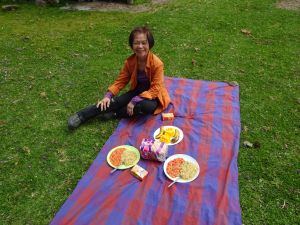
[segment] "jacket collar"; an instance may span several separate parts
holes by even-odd
[[[151,66],[151,62],[150,64],[151,58],[151,57],[153,53],[149,50],[147,57],[146,65],[145,66],[146,68],[150,68]]]

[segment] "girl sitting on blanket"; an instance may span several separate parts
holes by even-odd
[[[136,27],[131,32],[129,36],[129,44],[133,52],[133,54],[127,58],[122,69],[114,83],[109,87],[104,97],[97,104],[89,106],[81,110],[70,117],[68,121],[68,126],[70,129],[74,129],[78,127],[83,123],[90,119],[98,116],[103,119],[122,118],[126,118],[139,115],[157,114],[165,110],[170,102],[170,98],[164,83],[164,69],[163,62],[154,54],[150,50],[154,45],[154,39],[150,30],[146,27]],[[129,82],[130,84],[129,91],[118,96],[118,94]]]

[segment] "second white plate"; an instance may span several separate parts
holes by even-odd
[[[188,180],[181,179],[181,178],[176,181],[176,182],[183,183],[187,183],[192,181],[196,179],[199,175],[200,171],[200,167],[197,161],[192,157],[188,155],[184,154],[177,154],[170,156],[164,163],[164,172],[167,177],[171,180],[173,181],[176,179],[172,177],[167,173],[167,166],[169,162],[175,159],[180,158],[184,159],[184,160],[192,163],[196,165],[198,168],[197,172],[194,177]]]

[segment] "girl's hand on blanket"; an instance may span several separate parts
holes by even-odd
[[[127,112],[129,116],[132,116],[133,114],[134,105],[131,101],[127,106]]]
[[[105,97],[100,101],[98,101],[97,106],[98,109],[99,107],[101,111],[103,111],[107,109],[110,105],[110,103],[111,99],[107,97]]]

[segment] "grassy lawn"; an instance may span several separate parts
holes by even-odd
[[[275,8],[275,0],[172,0],[164,5],[156,5],[153,10],[146,12],[99,12],[63,11],[56,7],[37,8],[34,4],[21,4],[20,9],[14,12],[0,12],[0,91],[1,95],[0,108],[0,224],[48,224],[71,193],[117,125],[118,121],[101,122],[94,120],[73,133],[68,132],[66,125],[67,117],[77,110],[96,101],[103,96],[107,87],[116,77],[125,59],[132,52],[127,45],[128,32],[136,25],[148,24],[153,30],[156,40],[156,44],[153,51],[159,55],[165,64],[165,73],[170,76],[205,80],[236,81],[240,84],[240,94],[242,131],[238,164],[239,172],[240,200],[244,224],[299,224],[300,193],[299,132],[300,125],[299,62],[300,39],[299,22],[299,12]],[[243,145],[244,140],[253,143],[255,147],[249,149]]]

